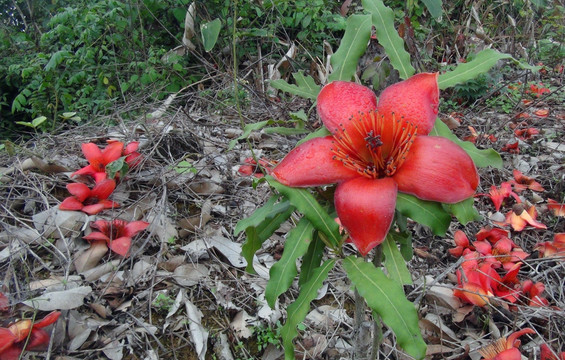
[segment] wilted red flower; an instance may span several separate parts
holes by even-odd
[[[506,216],[506,223],[512,226],[515,231],[521,231],[528,225],[532,226],[539,229],[547,229],[547,226],[541,223],[536,220],[537,216],[537,212],[534,205],[530,206],[526,211],[524,204],[517,204],[513,206],[513,209]]]
[[[514,142],[516,143],[511,143],[507,144],[501,148],[501,151],[506,152],[508,152],[514,154],[518,154],[519,152],[518,141]]]
[[[458,288],[454,289],[453,294],[455,296],[467,303],[482,307],[490,303],[490,298],[494,296],[492,284],[494,280],[492,274],[496,274],[496,272],[493,268],[491,263],[487,262],[477,263],[475,266],[473,262],[465,264],[467,265],[461,267],[461,269],[456,271],[458,282]],[[473,257],[472,253],[465,255]]]
[[[534,128],[528,128],[526,129],[516,129],[514,132],[515,136],[519,139],[523,141],[526,141],[531,139],[534,135],[538,135],[540,132],[538,129]]]
[[[138,165],[141,160],[141,155],[137,150],[139,146],[139,142],[138,141],[135,141],[128,143],[125,147],[123,151],[122,156],[125,156],[125,161],[128,165],[131,168],[136,167],[134,166]]]
[[[114,180],[106,179],[96,184],[92,190],[84,184],[80,183],[72,183],[67,185],[67,190],[73,195],[63,200],[59,207],[60,210],[67,210],[82,211],[90,215],[96,214],[105,209],[118,208],[120,205],[108,199],[114,190],[116,185]]]
[[[35,323],[30,319],[21,320],[14,323],[5,328],[0,328],[0,360],[15,360],[19,359],[23,351],[41,351],[46,350],[50,340],[50,334],[42,329],[57,321],[61,312],[55,311],[47,315],[40,321]]]
[[[506,230],[498,228],[493,228],[487,227],[485,228],[481,228],[477,234],[476,235],[477,240],[481,241],[487,239],[492,245],[501,239],[506,238],[511,234]]]
[[[247,176],[252,175],[258,178],[262,178],[264,175],[264,171],[267,175],[271,173],[272,169],[275,164],[264,158],[259,159],[259,165],[254,158],[250,157],[244,160],[244,165],[241,165],[238,171],[241,175]]]
[[[471,245],[469,240],[465,233],[461,230],[457,230],[454,235],[454,239],[456,246],[455,248],[449,249],[448,250],[453,256],[458,257],[459,257],[464,254],[466,250],[472,251],[476,249]]]
[[[273,171],[272,175],[282,184],[293,187],[308,187],[338,183],[334,198],[338,217],[363,256],[384,240],[393,220],[398,191],[414,195],[420,199],[448,203],[456,203],[473,195],[479,180],[473,161],[461,147],[443,137],[427,136],[433,127],[438,113],[439,93],[436,74],[422,73],[384,89],[377,104],[376,95],[368,88],[351,82],[335,81],[325,86],[317,97],[317,109],[323,123],[332,135],[307,141],[292,150]]]
[[[540,360],[565,360],[565,352],[561,352],[559,356],[559,357],[555,354],[547,344],[542,344],[540,347]]]
[[[537,307],[544,306],[548,305],[548,300],[541,296],[540,295],[544,292],[545,288],[544,284],[540,282],[535,283],[531,280],[527,279],[522,284],[522,290],[524,295],[527,299],[527,304],[530,306]]]
[[[120,255],[126,257],[131,246],[132,238],[138,233],[146,229],[149,223],[142,221],[137,221],[129,222],[118,219],[112,221],[98,220],[90,224],[93,229],[98,230],[92,232],[83,238],[91,242],[100,241],[104,242],[111,250]]]
[[[534,114],[539,117],[547,117],[549,114],[549,109],[539,109],[535,111],[534,110]]]
[[[547,202],[547,207],[552,211],[555,216],[565,217],[565,203],[559,203],[556,201],[552,199],[548,199]]]
[[[539,85],[531,84],[530,87],[530,93],[535,96],[539,98],[540,97],[544,94],[549,93],[551,93],[550,89],[546,88],[541,82]]]
[[[526,328],[508,336],[508,338],[503,337],[495,341],[491,344],[479,350],[479,353],[483,356],[483,360],[521,360],[521,354],[518,348],[522,342],[518,338],[525,334],[535,334],[534,330],[530,328]]]
[[[551,242],[544,242],[536,245],[536,249],[539,253],[539,257],[558,257],[565,256],[565,233],[558,233],[554,235],[554,240]]]
[[[529,189],[534,191],[541,192],[546,191],[534,178],[526,176],[523,173],[516,169],[514,169],[513,172],[514,180],[510,180],[510,182],[514,187],[515,192],[520,192]]]
[[[93,177],[97,183],[107,178],[106,170],[106,166],[110,163],[120,158],[124,148],[124,143],[117,141],[110,142],[102,151],[95,143],[85,143],[81,145],[82,151],[89,164],[88,166],[82,168],[71,174],[71,177],[78,175],[89,175]]]
[[[497,186],[492,185],[488,194],[480,194],[483,195],[489,196],[495,207],[496,211],[499,211],[502,204],[505,199],[511,196],[519,203],[521,202],[519,196],[514,192],[512,190],[511,184],[508,182],[503,182],[500,186],[500,188],[495,187]]]

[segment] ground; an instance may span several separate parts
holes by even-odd
[[[35,315],[29,299],[51,298],[41,304],[38,318],[54,309],[63,312],[53,331],[48,355],[59,358],[164,359],[229,359],[280,359],[277,329],[285,320],[287,307],[297,295],[297,286],[280,297],[277,309],[269,309],[263,296],[270,266],[281,256],[289,224],[284,224],[258,251],[255,264],[258,274],[247,274],[240,252],[245,234],[233,235],[237,222],[248,216],[272,194],[266,182],[254,187],[255,177],[242,175],[238,170],[251,155],[277,162],[292,148],[301,137],[256,131],[229,150],[229,143],[242,134],[240,123],[248,124],[270,119],[287,121],[291,113],[303,109],[308,115],[308,130],[320,127],[310,101],[283,95],[276,100],[266,98],[246,86],[240,112],[223,89],[230,89],[230,81],[212,84],[204,96],[189,90],[158,116],[124,120],[118,115],[55,134],[39,134],[0,153],[2,205],[0,244],[0,291],[8,296],[10,306],[0,316],[3,327],[14,320]],[[553,90],[538,97],[530,93],[519,73],[500,86],[513,86],[522,81],[521,96],[509,100],[504,93],[493,91],[472,104],[456,109],[443,108],[440,117],[461,139],[471,136],[470,126],[478,133],[474,140],[478,148],[493,148],[502,154],[503,169],[483,168],[475,205],[483,219],[463,226],[454,221],[446,236],[435,236],[424,226],[411,224],[415,254],[409,265],[415,285],[404,287],[410,300],[417,304],[430,359],[480,359],[476,350],[499,337],[529,326],[537,333],[522,338],[522,352],[526,358],[539,358],[539,344],[545,340],[556,351],[565,351],[565,287],[565,263],[563,258],[541,258],[535,244],[553,240],[554,234],[565,232],[565,221],[548,210],[547,199],[565,201],[565,165],[563,79],[561,74],[538,78]],[[521,201],[536,205],[539,220],[547,229],[528,227],[522,231],[511,231],[510,238],[529,254],[520,271],[520,278],[544,283],[548,305],[540,307],[492,302],[488,307],[461,307],[451,290],[457,286],[456,270],[461,263],[447,251],[454,246],[454,232],[462,229],[471,241],[479,230],[503,219],[517,200],[508,198],[498,213],[487,195],[491,187],[512,179],[515,168],[539,182],[545,191],[526,190],[520,193]],[[122,206],[90,217],[80,212],[57,211],[57,206],[69,195],[65,186],[74,181],[90,182],[89,178],[70,178],[71,173],[88,164],[81,153],[81,143],[93,142],[103,148],[108,140],[139,141],[142,160],[122,178],[111,198]],[[337,266],[313,305],[296,343],[297,358],[351,359],[354,309],[353,295],[341,266]],[[117,218],[148,221],[151,225],[136,237],[127,258],[107,252],[91,270],[77,271],[77,260],[89,245],[82,237],[90,231],[89,220]],[[381,348],[381,358],[407,359],[395,345],[393,335],[385,330],[385,340]],[[520,135],[525,139],[518,141],[515,130],[537,128],[540,134]],[[370,329],[369,312],[362,329]],[[497,107],[496,99],[513,107]],[[518,150],[505,146],[517,142]]]

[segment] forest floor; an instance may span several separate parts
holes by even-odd
[[[241,125],[270,119],[288,121],[291,112],[303,110],[309,115],[308,129],[320,127],[311,101],[296,98],[273,102],[248,88],[239,115],[232,98],[220,97],[221,90],[231,86],[227,78],[225,83],[214,83],[204,95],[196,91],[186,93],[158,116],[126,122],[116,115],[55,134],[43,134],[0,153],[0,191],[4,199],[0,212],[0,290],[9,300],[9,306],[0,309],[0,326],[22,318],[41,317],[53,309],[63,312],[52,332],[49,357],[64,359],[199,359],[281,359],[282,353],[277,332],[286,317],[286,308],[298,294],[296,286],[281,296],[275,310],[268,307],[264,296],[269,269],[281,255],[290,224],[285,223],[258,251],[254,264],[258,274],[245,273],[246,262],[240,255],[244,234],[233,235],[237,221],[247,217],[273,193],[264,181],[254,188],[255,177],[242,175],[238,170],[251,155],[278,162],[301,137],[255,131],[229,151],[228,144],[242,134]],[[565,219],[548,208],[548,199],[565,202],[565,114],[563,77],[552,75],[535,80],[553,91],[538,93],[518,74],[502,86],[518,86],[520,97],[509,98],[505,93],[493,92],[456,113],[445,109],[439,115],[459,137],[474,140],[478,148],[495,148],[503,158],[503,168],[480,168],[481,180],[474,203],[483,219],[463,226],[454,221],[445,237],[435,236],[424,226],[411,225],[415,257],[408,263],[415,284],[404,287],[410,300],[417,302],[421,330],[428,347],[428,359],[481,359],[476,350],[511,332],[530,327],[536,332],[522,337],[521,353],[528,359],[539,359],[540,344],[547,343],[555,351],[565,351],[565,257],[542,257],[535,245],[554,240],[554,234],[565,233]],[[549,303],[541,307],[520,299],[516,302],[493,301],[484,308],[463,303],[452,294],[457,285],[456,272],[462,261],[450,254],[456,230],[462,230],[472,242],[479,231],[487,226],[505,229],[512,241],[529,254],[520,268],[518,279],[544,283],[545,291],[540,295]],[[109,140],[138,141],[142,160],[119,183],[111,198],[122,206],[91,216],[76,211],[61,211],[56,208],[68,195],[66,184],[89,179],[70,178],[71,173],[88,164],[80,151],[83,143],[93,142],[103,148]],[[297,359],[350,359],[353,343],[353,294],[341,266],[337,266],[315,301],[296,342]],[[108,252],[90,269],[77,271],[77,260],[90,244],[81,238],[90,231],[89,221],[115,218],[147,221],[151,225],[135,238],[128,258]],[[518,200],[509,196],[497,212],[488,195],[491,188],[514,179],[514,169],[540,183],[544,191],[524,190],[518,193],[521,203],[535,206],[538,220],[546,229],[529,226],[518,232],[503,222]],[[396,346],[394,336],[386,330],[380,358],[409,359]]]

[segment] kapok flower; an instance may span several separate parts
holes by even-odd
[[[337,214],[352,240],[362,255],[366,255],[371,249],[383,242],[393,220],[398,191],[416,196],[420,199],[445,203],[457,203],[473,195],[479,180],[474,163],[464,150],[444,137],[427,136],[433,127],[438,113],[439,93],[436,74],[422,73],[389,87],[382,92],[378,104],[374,93],[368,88],[351,82],[337,81],[330,83],[323,88],[317,98],[317,109],[322,121],[333,135],[309,140],[292,150],[273,171],[274,178],[285,185],[293,187],[308,187],[338,183],[334,198]]]
[[[532,226],[539,229],[547,229],[547,226],[541,223],[536,220],[537,216],[537,212],[534,205],[530,206],[526,211],[524,204],[517,204],[513,206],[513,209],[506,216],[506,223],[511,225],[515,231],[521,231],[528,225]]]
[[[89,175],[93,177],[97,183],[107,178],[106,169],[106,165],[120,158],[124,149],[124,143],[117,141],[109,143],[102,151],[95,143],[85,143],[81,145],[82,151],[89,164],[88,166],[82,168],[71,174],[71,177],[78,175]]]
[[[454,235],[454,241],[456,245],[456,247],[454,248],[448,249],[451,255],[456,256],[454,257],[459,257],[466,253],[466,251],[471,251],[475,250],[473,246],[474,245],[471,245],[469,240],[465,233],[461,230],[457,230]]]
[[[525,328],[525,329],[515,332],[507,337],[509,338],[503,337],[495,341],[491,344],[479,350],[479,353],[483,356],[483,360],[521,360],[521,354],[518,348],[522,342],[518,338],[525,334],[535,334],[534,330],[530,328]]]
[[[545,289],[545,285],[540,282],[535,283],[531,280],[527,279],[522,284],[522,288],[523,294],[527,300],[527,305],[534,307],[546,306],[549,303],[548,300],[541,296],[541,295]]]
[[[456,271],[458,282],[458,288],[454,289],[453,294],[455,296],[467,303],[482,307],[490,303],[490,300],[494,295],[493,285],[494,279],[493,275],[498,273],[492,268],[492,263],[484,262],[474,267],[468,264],[461,267],[461,269]],[[473,255],[470,252],[467,256]]]
[[[523,173],[518,170],[514,169],[513,172],[514,180],[509,181],[514,187],[514,191],[519,192],[529,189],[534,191],[541,192],[545,191],[541,184],[536,181],[533,178],[525,176]]]
[[[507,152],[513,154],[519,154],[519,142],[517,141],[513,143],[509,143],[503,146],[500,151],[505,152]]]
[[[514,130],[515,137],[523,141],[531,140],[533,136],[536,135],[540,134],[540,131],[536,128],[529,128],[525,129],[518,129]]]
[[[565,233],[558,233],[554,235],[554,240],[551,242],[545,242],[537,244],[535,249],[539,252],[539,257],[561,257],[561,256],[565,257]]]
[[[552,199],[548,199],[547,201],[547,205],[548,209],[552,211],[555,216],[564,217],[565,217],[565,203],[559,203],[556,201]]]
[[[108,199],[108,198],[114,190],[116,185],[114,180],[107,179],[97,183],[91,190],[87,185],[80,183],[71,183],[66,186],[72,196],[66,198],[59,206],[59,210],[67,210],[82,211],[90,215],[96,214],[105,209],[118,208],[120,205]]]
[[[128,253],[134,236],[140,232],[146,229],[149,223],[142,221],[137,221],[129,222],[118,219],[112,221],[98,220],[90,224],[91,227],[97,231],[92,231],[89,235],[82,237],[92,243],[95,242],[102,242],[113,251],[118,254],[125,257]]]
[[[495,207],[496,211],[499,211],[502,204],[505,199],[511,196],[516,200],[519,204],[521,201],[519,197],[516,193],[512,191],[511,183],[507,182],[502,182],[499,189],[496,186],[492,185],[489,194],[482,194],[489,196]]]
[[[24,350],[29,351],[42,351],[46,349],[50,340],[50,334],[42,329],[57,321],[61,312],[55,311],[47,315],[40,321],[35,323],[30,319],[21,320],[14,323],[5,328],[0,328],[0,360],[15,360],[19,359],[21,354]]]
[[[559,356],[559,357],[555,355],[553,351],[551,350],[547,344],[542,344],[540,347],[540,360],[565,360],[565,352],[561,352]]]
[[[264,158],[259,159],[259,165],[254,158],[250,157],[244,160],[244,165],[239,166],[238,172],[242,175],[247,176],[252,175],[258,178],[262,178],[264,175],[263,171],[268,174],[270,174],[274,165],[273,163],[268,160]]]

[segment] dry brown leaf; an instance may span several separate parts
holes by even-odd
[[[101,241],[96,241],[91,244],[90,248],[89,248],[78,255],[74,262],[75,267],[78,273],[81,274],[96,267],[99,263],[101,259],[105,256],[108,251],[108,248],[105,242]]]

